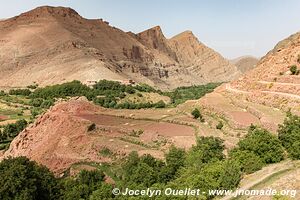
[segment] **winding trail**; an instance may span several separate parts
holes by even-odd
[[[260,92],[268,94],[274,94],[283,96],[291,98],[300,99],[300,95],[293,94],[281,92],[271,91],[264,91],[266,90]],[[246,91],[237,89],[231,87],[230,83],[227,83],[226,86],[226,90],[231,92],[243,94],[252,94],[253,92]],[[300,86],[300,84],[284,83],[271,82],[263,81],[259,81],[257,82],[264,83],[268,83],[272,84],[271,83],[283,85],[287,85]]]
[[[277,173],[282,172],[286,170],[291,169],[295,166],[294,165],[292,161],[283,161],[283,162],[272,164],[263,168],[262,170],[256,172],[256,173],[248,175],[251,177],[252,175],[252,180],[246,181],[248,180],[244,180],[245,183],[242,182],[240,187],[236,190],[249,190],[253,188],[256,185],[262,182],[267,179],[273,175]],[[220,200],[229,200],[235,198],[234,195],[234,191],[232,195],[225,196]]]

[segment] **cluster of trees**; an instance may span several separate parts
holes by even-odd
[[[34,107],[44,108],[46,109],[52,106],[53,104],[54,106],[54,100],[52,99],[35,98],[32,98],[31,100],[30,98],[29,105],[30,105]]]
[[[28,124],[26,120],[22,119],[20,121],[19,119],[16,123],[8,124],[3,126],[2,130],[0,130],[0,149],[3,149],[7,148],[10,143],[13,139],[15,137],[22,131],[26,128],[27,124]]]
[[[152,87],[146,84],[142,84],[134,86],[130,85],[125,85],[115,81],[101,80],[91,88],[83,84],[79,81],[74,81],[66,83],[40,88],[30,86],[29,88],[33,90],[25,89],[14,89],[9,91],[9,94],[14,95],[20,95],[27,96],[32,99],[28,104],[35,107],[48,108],[52,105],[56,98],[63,98],[77,96],[86,96],[89,100],[93,100],[95,103],[107,108],[126,109],[156,108],[163,108],[167,105],[162,101],[154,103],[147,102],[141,103],[126,102],[118,103],[119,100],[125,98],[127,94],[133,94],[137,92],[152,92],[167,96],[170,96],[172,105],[177,105],[191,99],[198,99],[208,93],[213,91],[221,83],[210,83],[206,85],[186,87],[181,87],[169,92],[163,92]],[[142,93],[138,93],[139,97]]]
[[[28,89],[13,89],[9,91],[9,94],[12,95],[16,95],[29,96],[31,93],[32,92]]]
[[[149,155],[138,156],[136,152],[131,153],[122,167],[124,172],[122,173],[123,187],[138,188],[142,188],[149,187],[161,189],[168,188],[178,189],[191,188],[198,188],[202,191],[206,191],[206,194],[202,194],[202,199],[210,199],[213,197],[208,195],[208,189],[233,189],[237,187],[241,178],[241,168],[238,162],[230,159],[226,159],[223,153],[224,147],[223,142],[221,139],[213,137],[199,137],[195,146],[194,146],[187,152],[182,149],[173,146],[165,156],[165,161],[158,160]]]
[[[130,109],[151,108],[153,107],[158,108],[162,108],[166,106],[164,102],[160,101],[156,103],[134,103],[130,102],[118,103],[119,100],[125,98],[127,94],[133,94],[137,91],[142,92],[162,92],[154,89],[150,86],[143,84],[135,86],[129,85],[125,85],[115,81],[101,80],[91,88],[85,85],[78,81],[74,81],[67,83],[52,86],[48,86],[44,88],[38,88],[28,97],[32,98],[31,105],[39,107],[51,106],[54,102],[54,98],[63,98],[77,96],[86,96],[90,100],[97,104],[107,108],[126,109]]]
[[[0,199],[13,200],[17,199],[28,200],[36,199],[51,200],[61,200],[87,199],[91,200],[108,199],[113,197],[112,192],[112,186],[104,182],[104,173],[98,170],[90,171],[81,171],[76,178],[62,178],[64,179],[57,178],[45,167],[37,164],[36,162],[28,160],[26,157],[18,157],[16,158],[12,158],[4,159],[0,164]]]
[[[163,94],[170,97],[173,104],[176,105],[183,103],[188,100],[198,99],[202,97],[206,94],[211,92],[222,83],[207,83],[209,84],[196,86],[182,87],[176,88],[176,89],[170,92],[164,92]]]
[[[244,138],[240,140],[235,148],[229,152],[229,157],[238,161],[241,165],[243,173],[244,172],[247,174],[252,173],[256,171],[261,169],[265,164],[275,163],[279,162],[284,159],[284,149],[279,139],[274,135],[268,131],[262,128],[255,126],[251,125],[249,129],[248,133]]]

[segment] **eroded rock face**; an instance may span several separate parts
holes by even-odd
[[[133,79],[138,82],[143,82],[164,89],[168,89],[185,85],[201,84],[213,81],[225,81],[230,80],[238,76],[238,70],[219,54],[202,44],[191,34],[184,33],[167,40],[158,26],[137,34],[131,33],[126,33],[121,30],[111,26],[101,19],[93,20],[83,18],[77,12],[70,8],[44,6],[0,22],[0,86],[26,86],[35,82],[42,86],[70,81],[75,79],[82,81],[106,79],[115,80]]]
[[[98,162],[107,161],[107,159],[100,156],[93,146],[93,136],[87,133],[87,127],[89,122],[76,117],[76,114],[84,112],[89,112],[87,113],[95,112],[98,108],[87,101],[82,99],[74,99],[67,102],[63,102],[53,107],[46,113],[37,119],[36,122],[28,127],[13,140],[8,150],[4,153],[3,157],[10,157],[25,156],[42,164],[48,167],[49,169],[58,174],[69,168],[74,163],[82,161],[94,161]]]

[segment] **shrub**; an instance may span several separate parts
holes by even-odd
[[[291,67],[290,65],[290,71],[292,74],[293,75],[297,74],[297,72],[298,70],[296,65],[292,65]]]
[[[198,119],[201,115],[201,114],[198,108],[196,108],[192,111],[191,115],[192,114],[195,119]]]
[[[289,155],[292,159],[300,159],[300,117],[296,115],[293,115],[289,112],[283,124],[279,126],[278,132],[278,136],[284,147],[286,148]]]
[[[140,129],[141,130],[135,131],[137,130],[132,130],[129,135],[134,137],[138,137],[144,133],[144,131]]]
[[[113,155],[113,153],[109,148],[105,147],[103,148],[98,152],[102,155],[108,157]]]
[[[299,53],[297,60],[297,61],[300,65],[300,55]]]
[[[97,124],[93,123],[89,125],[87,129],[88,133],[89,132],[96,130],[96,125]]]
[[[224,125],[223,125],[222,121],[218,121],[220,122],[216,125],[216,129],[222,129]]]

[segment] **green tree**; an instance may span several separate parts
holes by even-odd
[[[263,167],[264,163],[261,158],[252,152],[248,151],[243,151],[236,149],[235,149],[231,151],[229,155],[231,159],[238,161],[240,163],[242,171],[246,173],[247,174],[249,174],[259,170]]]
[[[52,173],[45,167],[41,166],[25,157],[19,157],[15,158],[11,158],[5,159],[0,163],[0,199],[11,200],[20,199],[24,200],[41,199],[46,200],[51,199],[56,200],[59,196],[59,189],[57,185],[57,181]]]
[[[224,141],[219,138],[215,137],[205,137],[201,136],[197,138],[196,145],[193,146],[190,150],[187,155],[187,160],[186,158],[187,165],[191,165],[201,167],[203,163],[207,163],[214,160],[220,160],[224,159],[224,153],[223,155],[224,146],[223,142]]]
[[[275,163],[281,161],[284,157],[284,151],[282,146],[281,143],[277,137],[265,129],[260,128],[255,126],[250,128],[248,134],[243,139],[238,142],[238,147],[240,150],[244,150],[252,152],[256,155],[260,157],[264,163]]]
[[[195,119],[198,119],[201,115],[201,114],[198,108],[196,108],[192,111],[191,115],[192,114]]]
[[[89,198],[89,200],[110,200],[114,198],[114,195],[112,194],[113,186],[109,184],[103,183],[102,183],[98,190],[93,191]]]
[[[300,117],[296,115],[292,115],[289,111],[287,115],[287,116],[282,125],[279,125],[278,134],[278,136],[284,147],[286,148],[289,155],[292,159],[300,159]]]

